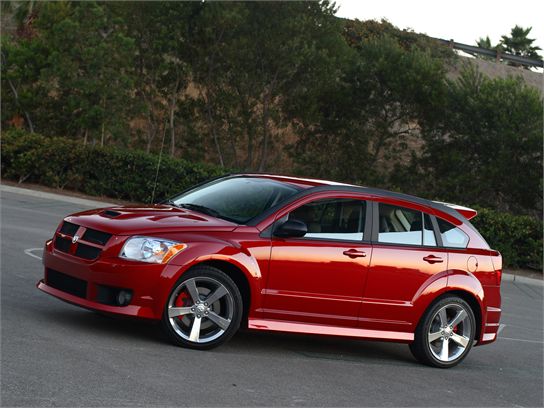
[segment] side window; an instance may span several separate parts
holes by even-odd
[[[466,248],[468,244],[469,238],[462,230],[458,228],[454,225],[444,220],[437,218],[437,222],[444,246],[447,247],[462,248]]]
[[[423,240],[423,244],[427,246],[436,246],[436,239],[434,234],[434,230],[432,224],[430,216],[428,214],[424,214],[424,223]]]
[[[293,211],[288,215],[288,219],[296,219],[306,223],[309,232],[303,238],[315,238],[335,240],[353,240],[360,241],[365,239],[364,232],[366,209],[366,201],[347,199],[323,199],[302,206]]]
[[[379,227],[378,242],[416,245],[422,245],[423,227],[422,213],[418,211],[402,207],[379,203]]]

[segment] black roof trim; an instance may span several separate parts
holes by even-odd
[[[452,208],[440,203],[407,194],[395,192],[377,188],[367,187],[345,184],[324,184],[305,189],[272,207],[267,210],[258,216],[249,220],[245,225],[250,226],[255,226],[286,205],[308,195],[325,191],[352,192],[375,196],[377,197],[394,198],[426,206],[443,212],[453,217],[466,225],[479,234],[475,227],[460,213]],[[290,177],[295,181],[299,178],[290,176],[272,174],[264,172],[262,173],[229,173],[209,179],[194,186],[189,187],[176,195],[176,197],[205,184],[222,179],[227,179],[241,177],[250,177],[257,178],[269,176],[285,177],[287,182]],[[306,179],[317,182],[334,182],[330,181],[315,179]]]
[[[460,213],[446,205],[429,200],[406,194],[375,188],[346,185],[321,185],[303,190],[297,194],[290,197],[286,200],[267,210],[258,216],[248,221],[246,225],[251,226],[255,226],[284,206],[301,198],[311,194],[327,191],[348,192],[360,193],[377,197],[394,198],[422,205],[444,212],[474,229],[470,222]],[[245,175],[243,176],[251,177],[251,175]]]

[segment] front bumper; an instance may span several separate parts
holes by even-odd
[[[149,264],[112,257],[99,258],[93,261],[88,261],[57,250],[53,247],[52,242],[47,241],[44,249],[43,262],[45,269],[44,278],[38,281],[37,288],[48,294],[75,305],[102,312],[133,317],[157,320],[161,318],[163,309],[171,282],[180,266],[157,264]],[[103,294],[105,289],[110,291],[123,290],[130,292],[132,296],[127,306],[119,306],[105,300]],[[73,281],[79,286],[71,290]],[[48,274],[55,275],[55,280],[48,278]],[[62,279],[67,280],[68,284],[63,284]]]

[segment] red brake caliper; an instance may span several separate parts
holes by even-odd
[[[189,306],[190,299],[189,295],[185,292],[181,292],[177,297],[174,303],[175,308],[176,307],[184,307]],[[184,316],[182,315],[177,317],[180,320],[182,320]]]

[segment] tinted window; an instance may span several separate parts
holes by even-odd
[[[245,223],[260,214],[298,192],[299,190],[291,185],[278,182],[269,179],[252,177],[237,177],[212,182],[187,192],[171,201],[176,205],[182,206],[204,212],[239,223]]]
[[[402,207],[379,203],[379,229],[378,242],[417,245],[422,245],[422,235],[423,224],[421,212]]]
[[[364,231],[366,208],[366,202],[357,200],[345,199],[328,199],[324,200],[319,200],[302,206],[291,212],[288,217],[290,219],[296,219],[305,222],[309,232],[303,237],[308,238],[316,238],[336,240],[363,240],[364,236]]]
[[[444,220],[437,218],[438,225],[441,236],[443,242],[443,246],[447,247],[462,248],[466,248],[468,244],[469,239],[467,235],[461,230],[454,225]]]

